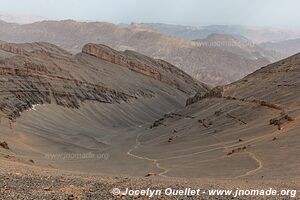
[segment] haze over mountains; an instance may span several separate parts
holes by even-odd
[[[133,23],[128,26],[136,26],[154,30],[171,35],[176,37],[190,40],[201,39],[205,38],[212,34],[225,34],[232,35],[238,37],[245,37],[247,38],[255,43],[270,42],[276,42],[289,39],[296,38],[300,38],[300,31],[294,30],[287,30],[282,28],[260,27],[252,27],[232,25],[233,26],[227,25],[216,25],[195,27],[191,26],[177,25],[157,23]]]
[[[155,58],[163,59],[177,66],[195,78],[210,85],[220,85],[235,81],[263,66],[281,57],[274,51],[266,51],[244,38],[221,34],[209,37],[201,43],[197,41],[186,40],[163,34],[159,32],[144,28],[136,25],[125,28],[112,24],[97,22],[79,22],[68,20],[66,21],[46,21],[23,25],[11,24],[1,21],[0,38],[2,40],[12,42],[27,42],[44,41],[52,43],[74,53],[79,52],[83,45],[90,42],[104,44],[119,50],[133,50]]]
[[[116,195],[111,192],[111,188],[120,187],[178,187],[184,183],[192,184],[192,179],[206,187],[234,187],[247,183],[249,187],[268,187],[275,185],[279,187],[299,188],[299,160],[300,100],[300,54],[296,55],[266,66],[231,84],[212,88],[197,80],[168,62],[152,58],[132,50],[118,51],[102,44],[86,43],[79,53],[73,54],[55,45],[45,42],[21,43],[10,43],[0,41],[0,118],[0,159],[1,163],[0,174],[5,180],[0,187],[4,189],[0,196],[8,199],[12,196],[25,199],[29,194],[17,188],[30,188],[30,196],[38,199],[43,198],[50,199],[61,197],[116,199]],[[206,46],[203,53],[223,52],[227,56],[232,55],[256,58],[252,51],[262,51],[258,46],[244,47],[247,43],[228,35],[214,34],[203,40],[191,41],[198,49],[204,43],[221,42],[240,43],[240,45],[219,48]],[[178,41],[178,39],[153,32],[135,31],[140,41],[154,35]],[[120,29],[109,24],[95,23],[99,25]],[[32,34],[36,40],[39,35],[35,30]],[[211,196],[201,196],[201,199],[211,199]],[[244,69],[253,70],[244,65],[240,64]],[[234,180],[233,186],[229,184],[230,180]],[[18,36],[23,35],[18,32],[13,33]],[[74,25],[78,22],[66,22]],[[181,45],[188,42],[183,39]]]
[[[37,16],[27,15],[22,15],[10,14],[0,13],[0,20],[2,20],[9,23],[26,24],[42,21],[48,20],[46,18]]]
[[[267,49],[273,51],[279,52],[283,57],[287,57],[287,56],[295,54],[299,52],[300,52],[300,39],[288,39],[290,40],[286,40],[278,42],[270,42],[262,43],[260,46],[265,49]]]
[[[297,33],[271,29],[254,29],[232,26],[212,26],[199,28],[161,24],[144,24],[118,25],[101,22],[82,22],[66,20],[62,21],[46,21],[24,24],[8,23],[0,20],[0,164],[0,199],[61,199],[95,199],[140,198],[141,196],[125,196],[121,190],[116,196],[111,188],[132,188],[137,189],[170,187],[175,188],[189,187],[222,189],[253,188],[300,189],[299,133],[300,129],[300,55],[297,51],[298,47]],[[181,196],[194,199],[215,199],[207,194],[199,197]],[[276,195],[273,199],[291,199],[288,195]],[[232,195],[221,195],[219,199],[233,199]],[[254,199],[255,197],[242,196],[235,199]],[[162,199],[170,197],[158,196]]]

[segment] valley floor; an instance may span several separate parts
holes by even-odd
[[[147,188],[160,190],[164,190],[168,188],[177,189],[183,189],[187,188],[198,189],[205,191],[219,189],[234,190],[238,187],[240,189],[254,189],[259,190],[272,188],[279,190],[286,189],[295,190],[300,189],[300,179],[286,180],[253,180],[242,179],[238,180],[222,179],[197,179],[169,178],[149,177],[141,178],[126,176],[112,176],[80,173],[48,168],[43,168],[31,165],[14,162],[1,158],[0,179],[0,199],[90,199],[147,199],[150,198],[142,195],[132,196],[123,194],[127,188],[138,190],[146,190]],[[204,194],[197,196],[168,196],[164,195],[155,196],[151,199],[242,199],[297,199],[297,197],[281,196],[239,196],[235,197],[231,196],[220,196]],[[113,188],[120,188],[121,195],[116,195],[112,192],[117,190]]]
[[[133,190],[145,190],[149,189],[164,190],[171,188],[176,190],[190,188],[207,192],[197,196],[188,194],[171,196],[157,195],[152,199],[295,199],[300,188],[299,165],[299,120],[300,112],[298,105],[290,108],[289,117],[283,117],[280,127],[269,122],[273,119],[282,118],[282,111],[272,107],[259,105],[256,102],[225,98],[210,98],[190,106],[183,110],[178,105],[155,99],[110,105],[91,102],[82,104],[79,109],[71,109],[51,104],[47,105],[37,105],[26,111],[13,124],[7,119],[2,118],[0,129],[2,139],[7,142],[10,149],[0,148],[0,199],[148,199],[148,196],[123,194],[126,188]],[[277,190],[276,195],[284,191],[286,195],[255,196],[213,195],[208,193],[217,190],[230,190],[234,192],[238,189],[243,190]],[[286,119],[292,116],[291,120]],[[118,195],[113,194],[117,191]]]

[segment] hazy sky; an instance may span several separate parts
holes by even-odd
[[[300,0],[0,0],[0,13],[21,14],[41,16],[51,19],[69,19],[99,21],[107,21],[116,23],[125,22],[123,23],[138,22],[157,22],[177,24],[194,25],[198,26],[215,24],[234,25],[271,26],[275,26],[279,27],[284,26],[292,28],[296,27],[300,29]]]

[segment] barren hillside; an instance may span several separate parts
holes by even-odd
[[[228,48],[221,48],[228,45],[201,45],[197,42],[181,39],[163,34],[152,30],[136,27],[123,28],[114,24],[97,22],[79,22],[69,20],[65,21],[47,21],[24,25],[10,24],[4,22],[0,22],[1,27],[0,32],[0,40],[22,43],[25,42],[49,42],[74,53],[80,52],[83,46],[88,43],[104,44],[118,50],[131,50],[142,53],[148,56],[165,60],[177,66],[198,80],[214,86],[221,85],[235,81],[263,66],[269,63],[274,59],[272,54],[268,55],[262,51],[253,51],[249,46],[245,45],[237,48],[243,52],[249,52],[246,54],[242,54],[236,51],[228,51]],[[229,39],[228,43],[232,42]]]
[[[90,198],[96,196],[104,198],[118,198],[111,193],[112,187],[164,187],[189,185],[207,188],[234,187],[281,187],[298,188],[299,163],[298,158],[300,100],[299,81],[300,58],[299,54],[265,67],[232,84],[209,89],[206,85],[195,80],[174,66],[162,60],[156,60],[132,51],[119,52],[104,45],[86,44],[81,53],[73,55],[53,45],[46,43],[13,44],[1,42],[0,49],[1,88],[0,103],[1,109],[0,144],[1,176],[3,180],[0,194],[5,198],[24,197],[24,193],[17,188],[26,186],[35,198]],[[232,197],[224,195],[224,200]],[[211,196],[200,196],[207,199]],[[84,188],[79,187],[84,184]]]

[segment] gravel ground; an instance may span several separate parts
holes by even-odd
[[[155,177],[141,178],[134,177],[114,176],[83,174],[36,166],[23,163],[8,161],[4,159],[0,159],[0,199],[75,199],[149,199],[149,197],[139,195],[135,196],[113,195],[113,188],[120,188],[122,192],[127,188],[136,189],[164,189],[168,188],[183,189],[186,187],[203,190],[212,189],[233,189],[238,185],[239,188],[246,188],[250,187],[265,188],[270,183],[258,181],[250,180],[235,180],[230,181],[222,180],[214,181],[210,180],[174,179],[169,178],[167,179]],[[296,198],[280,197],[275,198],[267,197],[241,197],[235,198],[232,196],[227,196],[220,197],[201,194],[198,196],[156,196],[150,199],[235,199],[298,199]],[[291,186],[294,190],[296,185],[299,185],[299,180],[291,181],[287,184],[283,184],[283,181],[279,182],[272,182],[274,188],[286,187]]]

